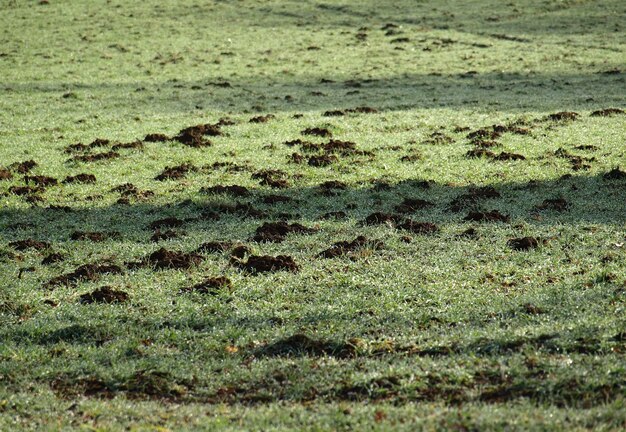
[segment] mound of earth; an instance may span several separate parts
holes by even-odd
[[[108,304],[117,303],[122,303],[126,302],[129,298],[129,296],[126,292],[112,289],[110,286],[104,286],[90,293],[87,293],[80,296],[80,303],[86,304],[97,303],[104,303]]]
[[[258,242],[282,242],[288,234],[294,233],[303,234],[310,234],[316,232],[316,229],[308,228],[298,223],[291,224],[281,221],[277,222],[264,223],[262,226],[258,227],[252,239]]]
[[[238,267],[245,271],[255,274],[260,273],[282,271],[288,271],[295,272],[299,270],[299,266],[295,262],[291,256],[283,255],[275,256],[257,256],[253,255],[248,257],[247,262],[239,261],[235,263]]]

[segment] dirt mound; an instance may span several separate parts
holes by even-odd
[[[487,199],[493,199],[501,197],[500,193],[491,186],[485,186],[487,187],[474,188],[470,188],[467,193],[457,196],[450,204],[450,210],[454,212],[458,212],[465,208],[476,205],[480,201]]]
[[[82,173],[74,176],[68,176],[61,182],[64,184],[80,183],[81,184],[91,183],[95,183],[96,179],[95,175],[91,174]]]
[[[324,167],[332,164],[338,161],[337,157],[333,155],[321,155],[319,156],[311,156],[308,160],[308,164],[309,166],[318,167]]]
[[[208,242],[202,244],[196,249],[195,253],[222,253],[229,249],[233,246],[233,242],[227,241],[214,241]]]
[[[9,193],[19,196],[24,196],[36,194],[44,191],[45,190],[41,187],[21,186],[11,186],[8,190]]]
[[[249,123],[265,123],[275,118],[275,116],[271,114],[268,114],[264,116],[258,116],[252,117],[249,121]]]
[[[200,283],[193,286],[181,289],[181,293],[192,293],[209,294],[214,295],[218,294],[225,288],[229,288],[232,286],[232,282],[226,277],[219,277],[209,278]]]
[[[38,186],[44,187],[53,186],[58,184],[58,180],[56,178],[40,175],[38,176],[24,176],[24,181],[27,183],[33,183]]]
[[[431,202],[420,199],[409,198],[405,198],[402,203],[395,207],[395,211],[399,213],[409,213],[424,209],[435,205]]]
[[[86,264],[76,268],[73,272],[56,277],[50,280],[47,284],[47,286],[51,287],[59,285],[72,285],[82,281],[95,281],[103,274],[122,274],[123,270],[119,266],[111,264]]]
[[[465,221],[486,222],[503,222],[507,223],[510,222],[510,217],[501,213],[497,210],[493,210],[485,212],[474,211],[470,212],[464,219]]]
[[[411,220],[407,220],[397,226],[399,227],[397,228],[409,231],[416,234],[430,234],[438,232],[439,229],[436,224],[431,223],[427,222],[418,222]]]
[[[607,109],[598,110],[591,113],[590,116],[595,117],[604,117],[618,115],[623,115],[625,114],[624,110],[617,108],[605,108]]]
[[[303,334],[296,334],[286,338],[278,340],[259,349],[255,352],[255,356],[259,357],[288,356],[331,356],[341,358],[347,358],[356,356],[356,343],[344,342],[336,342],[320,339],[313,339]]]
[[[271,205],[279,203],[283,203],[290,202],[291,198],[287,196],[279,195],[275,195],[271,194],[266,196],[262,198],[262,202],[265,204]]]
[[[330,110],[323,113],[323,116],[327,117],[342,116],[353,113],[373,114],[379,111],[374,108],[364,106],[360,106],[362,107],[358,107],[350,109],[344,109]]]
[[[212,145],[210,141],[204,138],[204,136],[217,136],[222,135],[222,133],[219,126],[208,124],[199,125],[188,127],[180,130],[178,134],[173,139],[184,145],[195,148],[206,147]]]
[[[300,134],[312,136],[329,137],[332,137],[332,133],[329,129],[325,128],[315,127],[311,127],[313,128],[307,128],[300,132],[302,133]]]
[[[117,303],[122,303],[126,302],[129,298],[129,296],[126,292],[112,289],[110,286],[104,286],[90,293],[86,293],[80,296],[80,303],[86,304],[97,303],[104,303],[108,304]]]
[[[86,155],[77,155],[70,159],[70,161],[77,162],[94,162],[99,161],[108,160],[120,157],[120,153],[113,151],[107,151],[109,152],[104,152]]]
[[[298,223],[289,224],[283,221],[279,222],[264,223],[262,226],[258,227],[252,239],[258,242],[282,242],[288,234],[294,233],[301,234],[310,234],[316,232],[316,229],[308,228]]]
[[[512,249],[520,251],[524,251],[537,248],[539,246],[539,242],[536,238],[532,237],[525,237],[521,238],[517,238],[511,239],[506,243]]]
[[[258,273],[282,271],[288,271],[295,272],[299,270],[299,266],[295,262],[291,256],[281,255],[275,257],[271,256],[257,256],[253,255],[248,258],[247,262],[238,261],[234,263],[243,270],[254,274]]]
[[[372,225],[389,224],[394,225],[400,222],[401,217],[397,215],[384,213],[380,212],[375,212],[366,217],[363,223],[366,225]]]
[[[604,180],[617,180],[626,179],[626,172],[622,171],[617,167],[608,172],[603,175]]]
[[[65,260],[65,258],[62,254],[58,253],[51,253],[51,254],[45,257],[41,262],[42,265],[50,265],[56,263],[61,262]]]
[[[29,161],[17,162],[13,163],[8,166],[8,169],[15,172],[22,174],[26,174],[34,168],[38,166],[38,164],[33,160],[27,160]]]
[[[466,157],[471,158],[489,158],[493,159],[497,156],[496,155],[495,153],[490,151],[483,148],[475,148],[470,150],[466,153]]]
[[[494,159],[492,160],[501,161],[511,161],[526,160],[526,157],[522,155],[513,153],[506,152],[502,152],[492,158]]]
[[[326,181],[320,184],[319,185],[320,188],[324,190],[330,191],[331,190],[343,190],[347,189],[347,184],[343,182],[334,180],[330,180],[332,181]]]
[[[362,249],[368,248],[374,250],[378,250],[384,247],[383,243],[379,241],[370,241],[362,235],[350,242],[346,241],[342,241],[335,243],[329,248],[321,252],[318,256],[322,258],[333,258],[344,255],[347,255]]]
[[[564,111],[562,112],[558,112],[547,116],[543,119],[544,121],[567,122],[577,120],[579,116],[579,114],[575,112],[570,112]]]
[[[237,185],[226,185],[228,186],[220,185],[209,187],[205,187],[201,189],[201,193],[212,194],[225,194],[234,196],[241,197],[249,195],[249,190],[245,187]]]
[[[24,251],[30,249],[34,249],[39,251],[47,249],[51,247],[50,243],[45,242],[41,241],[37,241],[33,239],[27,239],[23,240],[11,242],[10,241],[9,246],[16,250],[20,251]]]
[[[468,133],[466,137],[470,140],[477,140],[475,139],[486,140],[484,139],[493,140],[499,138],[502,134],[502,132],[496,131],[492,129],[486,128],[482,128]]]
[[[152,265],[157,269],[186,269],[199,264],[203,261],[203,257],[194,253],[187,253],[175,251],[169,251],[164,248],[161,248],[154,252],[147,257],[145,261]]]
[[[76,241],[83,241],[102,242],[110,238],[119,236],[119,233],[92,232],[75,231],[70,235],[70,239]]]
[[[343,155],[347,155],[357,153],[356,148],[357,147],[356,143],[349,141],[345,141],[332,139],[327,143],[326,143],[321,146],[324,151],[328,153],[338,153]]]
[[[534,207],[538,210],[548,210],[560,212],[566,211],[569,207],[569,203],[563,198],[556,198],[554,199],[546,199],[540,204]]]
[[[162,230],[157,229],[153,234],[150,239],[153,242],[157,242],[165,240],[168,240],[181,237],[180,236],[178,232],[171,230],[160,231]]]
[[[147,134],[144,138],[143,142],[165,142],[170,140],[171,138],[163,134],[157,133],[153,133],[151,134]]]
[[[13,174],[7,169],[0,168],[0,180],[9,180],[13,178]]]
[[[110,148],[114,151],[122,150],[135,149],[141,149],[145,148],[143,142],[139,141],[136,141],[132,142],[115,144]]]
[[[260,185],[266,185],[275,188],[285,188],[289,187],[289,184],[285,178],[288,174],[283,171],[279,170],[262,170],[252,174],[251,178],[260,180]]]
[[[166,167],[160,174],[155,177],[155,180],[161,181],[168,180],[180,179],[185,177],[188,172],[196,171],[197,169],[193,164],[185,163],[180,165],[171,167]]]

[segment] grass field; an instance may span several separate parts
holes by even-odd
[[[19,430],[624,430],[626,426],[626,32],[626,4],[621,0],[434,1],[200,0],[122,2],[118,0],[0,0],[0,431]]]

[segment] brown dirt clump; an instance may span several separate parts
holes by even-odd
[[[343,190],[347,189],[347,184],[341,181],[331,180],[330,181],[326,181],[320,184],[319,185],[320,188],[324,190],[330,191],[331,190]]]
[[[520,251],[524,251],[537,248],[539,246],[539,242],[536,238],[532,237],[525,237],[521,238],[517,238],[511,239],[506,243],[512,249]]]
[[[247,255],[251,254],[251,250],[248,246],[241,244],[236,246],[232,249],[230,253],[231,258],[234,262],[238,261],[235,259],[242,259]]]
[[[183,225],[184,221],[175,217],[168,217],[166,218],[159,219],[150,223],[149,228],[154,230],[162,228],[166,228],[179,227]]]
[[[55,178],[41,175],[39,176],[24,176],[24,181],[27,183],[32,183],[38,186],[44,187],[53,186],[58,184],[58,180]]]
[[[170,140],[171,138],[163,134],[157,133],[153,133],[151,134],[147,134],[144,138],[143,142],[165,142]]]
[[[234,263],[243,270],[253,274],[269,272],[284,271],[288,271],[295,272],[299,270],[299,266],[295,262],[291,256],[281,255],[275,257],[271,256],[257,256],[253,255],[248,257],[247,262],[238,261]]]
[[[555,198],[553,199],[546,199],[540,204],[535,207],[538,210],[550,210],[560,212],[566,211],[569,207],[569,203],[563,198]]]
[[[24,251],[30,249],[34,249],[39,251],[47,249],[51,247],[50,243],[39,241],[32,239],[27,239],[23,240],[11,242],[10,241],[9,246],[16,250],[20,251]]]
[[[223,289],[227,289],[232,286],[232,282],[226,277],[217,277],[209,278],[198,284],[188,287],[181,289],[181,293],[195,293],[215,295],[219,294]]]
[[[510,222],[510,217],[501,213],[497,210],[490,211],[483,212],[477,211],[473,211],[468,214],[464,219],[465,221],[486,222],[503,222],[507,223]]]
[[[109,238],[114,237],[119,235],[119,233],[92,232],[75,231],[70,235],[70,239],[76,241],[82,241],[103,242]]]
[[[318,167],[324,167],[332,164],[338,161],[337,157],[333,155],[321,155],[319,156],[311,156],[308,160],[308,164],[309,166]]]
[[[194,253],[187,253],[175,251],[169,251],[164,248],[161,248],[154,252],[147,257],[146,261],[151,264],[157,269],[186,269],[199,264],[203,261],[203,257]]]
[[[271,114],[268,114],[264,116],[258,116],[252,117],[249,121],[249,123],[265,123],[269,121],[270,120],[275,118],[275,116]]]
[[[227,241],[212,241],[210,242],[206,242],[202,244],[196,249],[195,253],[223,253],[229,249],[233,246],[233,242]]]
[[[372,225],[389,224],[394,225],[400,222],[401,217],[397,215],[384,213],[380,212],[375,212],[366,217],[363,223],[366,225]]]
[[[501,132],[486,128],[482,128],[471,132],[467,134],[467,138],[471,140],[481,139],[482,140],[486,139],[493,140],[499,138],[502,134]]]
[[[119,266],[111,264],[86,264],[76,268],[73,272],[56,277],[50,280],[47,284],[47,286],[51,287],[59,285],[73,285],[81,281],[95,281],[103,274],[122,274],[123,270]]]
[[[430,234],[438,232],[439,229],[436,224],[431,223],[427,222],[418,222],[411,220],[407,220],[397,226],[399,227],[397,228],[409,231],[416,234]]]
[[[312,136],[329,137],[332,137],[332,133],[329,129],[325,128],[315,127],[311,127],[313,128],[307,128],[300,132],[302,133],[300,134]]]
[[[340,256],[347,255],[362,249],[369,248],[373,250],[378,250],[385,246],[379,241],[370,241],[365,237],[361,235],[352,241],[342,241],[335,243],[329,248],[321,252],[318,256],[322,258],[334,258]]]
[[[21,174],[25,174],[32,170],[34,168],[38,166],[38,164],[33,160],[29,160],[27,161],[11,163],[8,167],[9,170],[14,171]]]
[[[79,162],[94,162],[99,161],[108,160],[120,157],[120,153],[113,151],[107,151],[109,152],[104,152],[86,155],[78,155],[73,157],[70,161]]]
[[[275,188],[285,188],[289,187],[289,183],[285,178],[288,174],[280,170],[262,170],[252,174],[252,178],[260,180],[260,185],[266,185]]]
[[[564,112],[559,112],[552,114],[549,115],[544,118],[544,120],[559,122],[565,122],[577,120],[579,116],[579,114],[575,112],[570,112],[562,111]]]
[[[170,167],[166,167],[160,174],[155,177],[155,180],[161,181],[168,180],[180,179],[185,177],[188,172],[195,171],[198,169],[195,166],[189,163],[184,163],[177,166]]]
[[[68,176],[61,182],[64,184],[80,183],[82,184],[91,183],[95,183],[96,179],[95,175],[91,174],[82,173],[74,176]]]
[[[604,117],[618,115],[623,115],[625,114],[624,110],[617,108],[605,108],[607,109],[598,110],[591,113],[590,116],[595,117]]]
[[[61,262],[65,260],[65,258],[62,254],[58,253],[51,253],[51,254],[47,256],[42,260],[41,264],[44,265],[50,265],[56,263]]]
[[[204,138],[204,136],[218,136],[223,134],[218,126],[209,124],[203,124],[185,128],[179,131],[179,134],[172,138],[184,145],[197,148],[202,147],[206,147],[212,145],[210,141]]]
[[[300,164],[304,162],[305,158],[303,155],[294,152],[293,154],[288,157],[289,161],[296,164]]]
[[[111,149],[114,151],[123,150],[137,149],[141,149],[145,148],[143,142],[139,141],[135,141],[133,142],[123,143],[119,143],[112,146]]]
[[[475,148],[470,150],[466,153],[466,157],[471,158],[489,158],[493,159],[497,156],[492,152],[483,148]]]
[[[494,156],[493,159],[497,161],[511,161],[526,160],[525,156],[518,154],[506,152],[502,152],[499,154]]]
[[[595,151],[599,150],[599,147],[592,145],[580,145],[575,147],[574,148],[578,150],[589,151]]]
[[[7,169],[0,168],[0,180],[9,180],[13,178],[13,174]]]
[[[129,295],[125,292],[120,290],[115,290],[108,286],[104,286],[90,293],[86,293],[80,296],[80,303],[86,304],[97,303],[104,303],[108,304],[117,303],[124,303],[129,299]]]
[[[316,232],[316,229],[308,228],[298,223],[289,224],[281,221],[281,222],[264,223],[262,226],[258,227],[252,239],[258,242],[282,242],[288,234],[294,233],[301,234],[310,234]]]
[[[249,195],[249,190],[245,187],[237,185],[226,185],[228,186],[220,185],[209,187],[205,187],[201,189],[201,193],[212,194],[224,194],[241,197]]]
[[[320,356],[331,356],[341,358],[350,358],[356,355],[357,343],[345,342],[335,342],[319,339],[314,339],[302,334],[296,334],[286,338],[278,340],[259,349],[255,352],[255,356],[260,357],[267,357],[302,356],[302,355],[319,357]]]
[[[409,198],[405,198],[402,203],[395,207],[395,211],[399,213],[409,213],[424,209],[430,207],[434,205],[432,202],[420,199]]]
[[[606,180],[619,180],[626,179],[626,172],[620,170],[618,166],[610,171],[604,174],[603,177]]]
[[[299,139],[294,139],[296,140],[292,140],[284,142],[284,145],[291,147],[298,145],[304,146],[305,145],[309,145],[313,144],[313,143]]]
[[[323,150],[328,153],[334,153],[336,152],[340,154],[347,155],[357,153],[356,148],[357,147],[356,143],[350,141],[346,141],[331,139],[329,142],[322,145]]]
[[[24,196],[36,194],[44,191],[42,190],[45,190],[41,187],[23,186],[11,186],[8,190],[9,193],[19,196]]]

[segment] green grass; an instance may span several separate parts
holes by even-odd
[[[626,115],[592,116],[600,108],[626,109],[625,6],[622,1],[458,1],[454,2],[224,1],[129,2],[101,1],[0,1],[0,169],[31,159],[39,165],[26,175],[65,177],[88,172],[98,179],[94,184],[58,184],[21,197],[10,191],[27,184],[23,174],[11,168],[12,179],[0,180],[0,430],[621,430],[626,427],[626,252],[626,180],[606,175],[626,171]],[[130,266],[160,248],[191,253],[202,243],[219,240],[244,243],[253,255],[291,255],[299,271],[247,274],[226,253],[203,253],[201,262],[180,270]],[[208,147],[192,148],[173,140],[119,150],[120,157],[98,162],[75,162],[65,147],[101,138],[113,141],[95,154],[158,132],[173,137],[184,127],[218,121],[225,116],[233,120]],[[298,138],[322,145],[329,140],[300,133],[310,127],[328,128],[334,139],[355,142],[358,150],[325,167],[309,166],[307,149],[283,144]],[[374,212],[395,213],[404,198],[420,198],[434,204],[402,217],[438,225],[437,233],[419,235],[390,224],[368,225],[362,222]],[[466,156],[475,146],[468,133],[514,123],[527,133],[504,132],[489,151],[522,154],[526,160],[504,161]],[[289,234],[282,243],[251,240],[258,226],[283,219],[316,229],[312,234]],[[122,271],[71,284],[49,285],[49,281],[89,263],[118,265]],[[128,302],[83,304],[80,297],[105,285],[129,294]],[[170,216],[183,220],[177,238],[153,242],[151,222]],[[326,259],[318,254],[338,241],[351,241],[363,234],[369,242],[348,256]],[[233,283],[210,294],[180,292],[206,279],[225,275]],[[469,203],[455,211],[453,203],[480,187],[493,187],[500,196]],[[281,170],[288,187],[273,189],[252,176],[263,169]],[[201,189],[217,185],[242,185],[251,191],[246,197],[205,194]],[[506,222],[466,222],[471,210],[498,211],[510,217]],[[179,180],[157,181],[163,169],[187,162],[196,168]],[[70,239],[75,231],[117,232],[103,242]],[[510,238],[537,237],[540,246],[525,252],[511,249]],[[48,249],[19,251],[9,244],[26,238],[50,243]],[[113,188],[130,182],[141,192],[124,204]],[[378,112],[325,116],[326,111],[367,106]],[[330,180],[345,182],[345,189],[325,194],[319,185]],[[545,200],[561,198],[568,204],[563,211],[541,207]],[[562,110],[579,114],[573,121],[546,118]],[[273,193],[292,200],[269,205],[262,200]],[[43,266],[42,259],[55,252],[64,260]],[[266,123],[249,123],[251,117],[274,114]],[[325,213],[342,211],[345,219],[321,218]],[[290,161],[294,151],[305,158],[301,164]],[[473,227],[477,237],[458,236]]]

